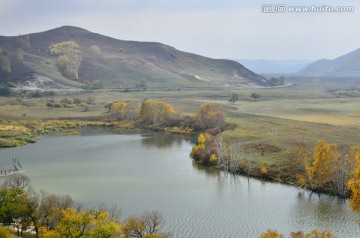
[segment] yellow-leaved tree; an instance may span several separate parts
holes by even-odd
[[[298,184],[302,186],[308,187],[313,190],[323,189],[332,191],[336,195],[344,197],[348,194],[348,183],[354,166],[355,160],[353,149],[346,148],[340,153],[336,144],[329,144],[323,141],[319,141],[316,146],[313,157],[305,145],[299,146],[296,152],[299,157],[300,157],[304,172],[298,176]]]
[[[310,231],[312,232],[306,233],[305,233],[301,231],[295,232],[291,232],[290,234],[290,238],[336,238],[331,232],[327,230],[322,231],[314,230]],[[268,229],[268,230],[260,235],[259,238],[284,238],[286,237],[282,234],[274,230]]]
[[[360,146],[358,147],[353,147],[352,150],[352,155],[356,160],[356,164],[354,172],[352,173],[350,181],[348,183],[349,190],[351,193],[350,203],[349,205],[350,209],[358,214],[359,220],[359,226],[360,224]]]
[[[76,42],[72,41],[64,41],[66,42],[61,42],[56,44],[52,44],[49,48],[50,54],[58,56],[57,62],[60,69],[64,76],[68,77],[72,79],[77,80],[79,76],[79,69],[81,64],[82,58],[82,53],[80,49],[80,47]]]
[[[175,124],[179,117],[178,113],[175,110],[171,104],[165,103],[163,102],[150,99],[145,99],[142,103],[140,111],[140,122],[143,124],[148,125],[161,126],[165,126]]]
[[[222,131],[225,127],[225,117],[221,109],[217,106],[213,104],[207,103],[200,105],[195,115],[196,123],[197,127],[201,130],[205,130],[215,128],[220,128]]]

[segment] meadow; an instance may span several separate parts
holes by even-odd
[[[219,105],[225,113],[227,123],[231,126],[223,134],[225,141],[236,143],[242,146],[244,155],[248,159],[254,161],[257,165],[266,166],[280,166],[291,163],[294,158],[293,153],[294,149],[302,143],[306,143],[311,149],[315,147],[316,141],[323,140],[329,143],[335,143],[341,146],[347,145],[351,146],[360,145],[360,97],[341,96],[334,94],[331,90],[349,87],[360,84],[360,81],[340,82],[332,82],[328,84],[314,80],[298,83],[286,88],[261,89],[247,88],[218,88],[210,89],[182,88],[178,90],[152,90],[129,92],[99,91],[72,95],[22,99],[5,97],[0,97],[0,114],[2,119],[17,120],[75,120],[90,121],[94,120],[103,121],[110,117],[104,106],[107,102],[126,101],[136,101],[140,103],[143,99],[154,99],[164,101],[173,105],[175,109],[183,115],[193,115],[200,104],[209,102]],[[79,98],[83,100],[90,97],[95,97],[95,104],[89,106],[87,111],[80,107],[74,108],[49,108],[45,105],[50,99],[59,101],[65,97],[70,98]],[[228,99],[231,92],[239,95],[238,100],[233,104],[229,103]],[[249,95],[254,92],[258,93],[261,97],[255,101]]]

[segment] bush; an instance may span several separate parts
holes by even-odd
[[[47,102],[46,105],[48,107],[54,107],[54,102]]]
[[[5,96],[3,97],[11,96],[12,92],[12,90],[8,87],[0,87],[0,96]]]
[[[9,230],[8,230],[5,228],[0,226],[0,237],[3,238],[10,238],[10,234]]]
[[[35,98],[39,98],[43,96],[43,94],[40,90],[36,90],[36,91],[30,94],[30,96]]]
[[[60,103],[54,103],[54,107],[57,108],[61,108],[64,106]]]
[[[7,87],[11,88],[15,88],[18,86],[16,84],[12,82],[8,82],[7,85]]]

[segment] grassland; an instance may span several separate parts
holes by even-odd
[[[19,120],[81,120],[85,121],[92,120],[104,121],[109,115],[104,107],[107,102],[122,101],[136,101],[141,102],[144,98],[162,100],[172,104],[184,115],[192,115],[201,103],[210,102],[219,105],[226,114],[227,122],[236,125],[235,129],[227,130],[224,134],[225,141],[236,141],[243,146],[244,155],[257,165],[262,166],[279,168],[285,164],[291,164],[293,159],[293,150],[301,143],[306,143],[313,149],[318,140],[324,140],[329,143],[335,143],[341,146],[346,145],[360,145],[360,97],[351,97],[341,96],[331,93],[329,89],[343,87],[343,83],[332,83],[326,86],[322,83],[314,82],[284,88],[268,89],[226,88],[219,90],[199,90],[163,91],[115,92],[107,91],[88,93],[66,97],[77,97],[85,99],[90,96],[95,96],[96,104],[89,106],[89,110],[84,112],[82,108],[46,108],[46,102],[51,99],[60,100],[65,96],[59,96],[50,98],[28,99],[16,100],[16,98],[0,98],[0,117],[4,119]],[[238,101],[233,105],[228,102],[229,93],[236,93],[240,95]],[[257,92],[261,96],[256,102],[249,97],[252,92]],[[271,136],[271,140],[261,140]],[[259,141],[254,143],[247,143],[250,141]]]

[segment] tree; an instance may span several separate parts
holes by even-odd
[[[125,118],[125,110],[126,104],[123,102],[116,102],[118,103],[113,103],[111,107],[111,111],[113,115],[114,115],[117,120],[124,120]]]
[[[274,230],[268,229],[268,230],[260,235],[259,238],[285,238],[285,236],[281,234]]]
[[[95,96],[88,96],[86,100],[86,103],[90,105],[91,103],[92,105],[95,104],[96,99]]]
[[[80,105],[82,101],[81,98],[73,98],[72,103],[78,105]]]
[[[254,101],[258,101],[256,100],[261,96],[257,93],[251,93],[250,97],[254,99]]]
[[[30,42],[30,40],[29,35],[20,35],[16,37],[15,40],[18,45],[23,48],[27,49],[31,47]]]
[[[38,227],[37,225],[38,215],[37,211],[38,207],[38,197],[32,187],[30,179],[25,175],[18,173],[6,177],[4,182],[1,187],[4,190],[10,192],[7,194],[15,194],[17,198],[12,201],[16,204],[16,209],[14,209],[13,218],[13,222],[17,225],[19,231],[20,227],[22,231],[27,229],[25,228],[33,224],[36,232],[38,235]],[[9,205],[10,209],[13,209],[11,205]]]
[[[65,196],[52,194],[48,194],[44,192],[42,192],[39,204],[38,213],[38,220],[39,226],[41,226],[44,232],[45,231],[50,231],[55,229],[58,223],[61,219],[62,215],[61,211],[74,206],[74,203],[70,196]]]
[[[11,65],[10,61],[7,55],[3,55],[1,56],[0,57],[0,64],[1,68],[0,66],[2,72],[9,74],[12,72]]]
[[[177,119],[179,117],[178,115],[171,104],[168,104],[163,102],[157,101],[150,99],[145,99],[142,103],[139,116],[141,124],[159,126],[172,124],[172,121]]]
[[[68,208],[66,209],[61,211],[61,218],[56,226],[57,227],[53,230],[61,237],[78,238],[85,237],[89,237],[90,235],[90,226],[94,219],[94,215],[92,214],[88,211],[77,212],[77,210],[73,208]]]
[[[17,60],[22,61],[23,61],[25,52],[24,51],[22,48],[18,48],[16,51],[16,56]]]
[[[238,99],[238,97],[239,95],[235,93],[231,93],[233,94],[230,94],[229,98],[229,102],[233,104],[235,104],[235,103]]]
[[[126,104],[125,111],[125,119],[127,120],[131,120],[133,121],[138,119],[140,114],[140,107],[138,103],[134,102],[129,102]]]
[[[160,226],[162,222],[162,217],[160,213],[156,211],[146,213],[139,217],[133,216],[129,217],[125,223],[122,229],[123,232],[125,237],[146,238],[144,237],[153,238],[171,238],[173,234],[167,233],[161,233],[160,230]]]
[[[360,224],[360,146],[358,147],[353,147],[351,151],[352,151],[351,155],[356,159],[356,163],[355,168],[351,175],[351,178],[348,183],[349,190],[351,193],[350,202],[349,206],[351,210],[357,213],[359,218],[359,226]]]
[[[9,230],[5,229],[4,227],[0,226],[0,237],[3,238],[10,238],[11,237],[10,234]]]
[[[7,189],[16,189],[21,190],[25,192],[33,193],[34,192],[32,187],[30,179],[25,175],[20,173],[15,173],[17,174],[14,174],[7,176],[4,182],[1,187]]]
[[[310,231],[312,232],[306,233],[305,233],[301,231],[295,232],[291,232],[290,234],[290,238],[335,238],[331,232],[327,230],[322,231],[314,230]],[[284,238],[286,237],[282,234],[281,234],[274,230],[268,229],[268,230],[260,235],[259,238]]]
[[[102,53],[100,48],[96,45],[91,45],[88,50],[91,55],[94,56],[98,56],[102,54],[100,53]]]
[[[207,103],[200,105],[195,115],[196,123],[198,127],[202,130],[204,130],[219,127],[222,131],[225,127],[225,118],[223,113],[221,109],[217,106],[213,104]]]
[[[82,58],[82,54],[80,48],[80,47],[76,42],[72,41],[66,41],[64,42],[59,43],[55,44],[52,44],[49,48],[50,54],[58,56],[58,58],[57,62],[60,69],[64,76],[68,77],[72,79],[77,80],[78,78],[79,69],[81,64]]]
[[[193,146],[190,155],[195,161],[201,164],[206,165],[216,165],[218,162],[218,149],[215,145],[214,138],[213,136],[207,133],[200,133],[198,137],[198,144]]]
[[[17,228],[17,232],[19,236],[21,231],[25,230],[32,224],[34,224],[36,233],[38,230],[36,223],[37,219],[38,197],[33,191],[30,184],[30,180],[24,175],[20,174],[13,174],[15,175],[8,176],[5,181],[0,190],[0,223],[7,224],[14,224]]]
[[[300,156],[304,171],[303,175],[298,175],[298,183],[303,186],[309,185],[312,190],[321,188],[330,189],[336,195],[344,197],[347,195],[348,189],[348,183],[350,179],[351,172],[356,160],[353,149],[345,148],[341,154],[336,144],[328,144],[323,141],[319,141],[316,146],[313,157],[308,151],[305,145],[301,145],[296,153]]]
[[[104,107],[106,107],[104,108],[108,110],[108,113],[110,113],[112,108],[113,103],[111,102],[107,102],[109,103],[106,103]]]

